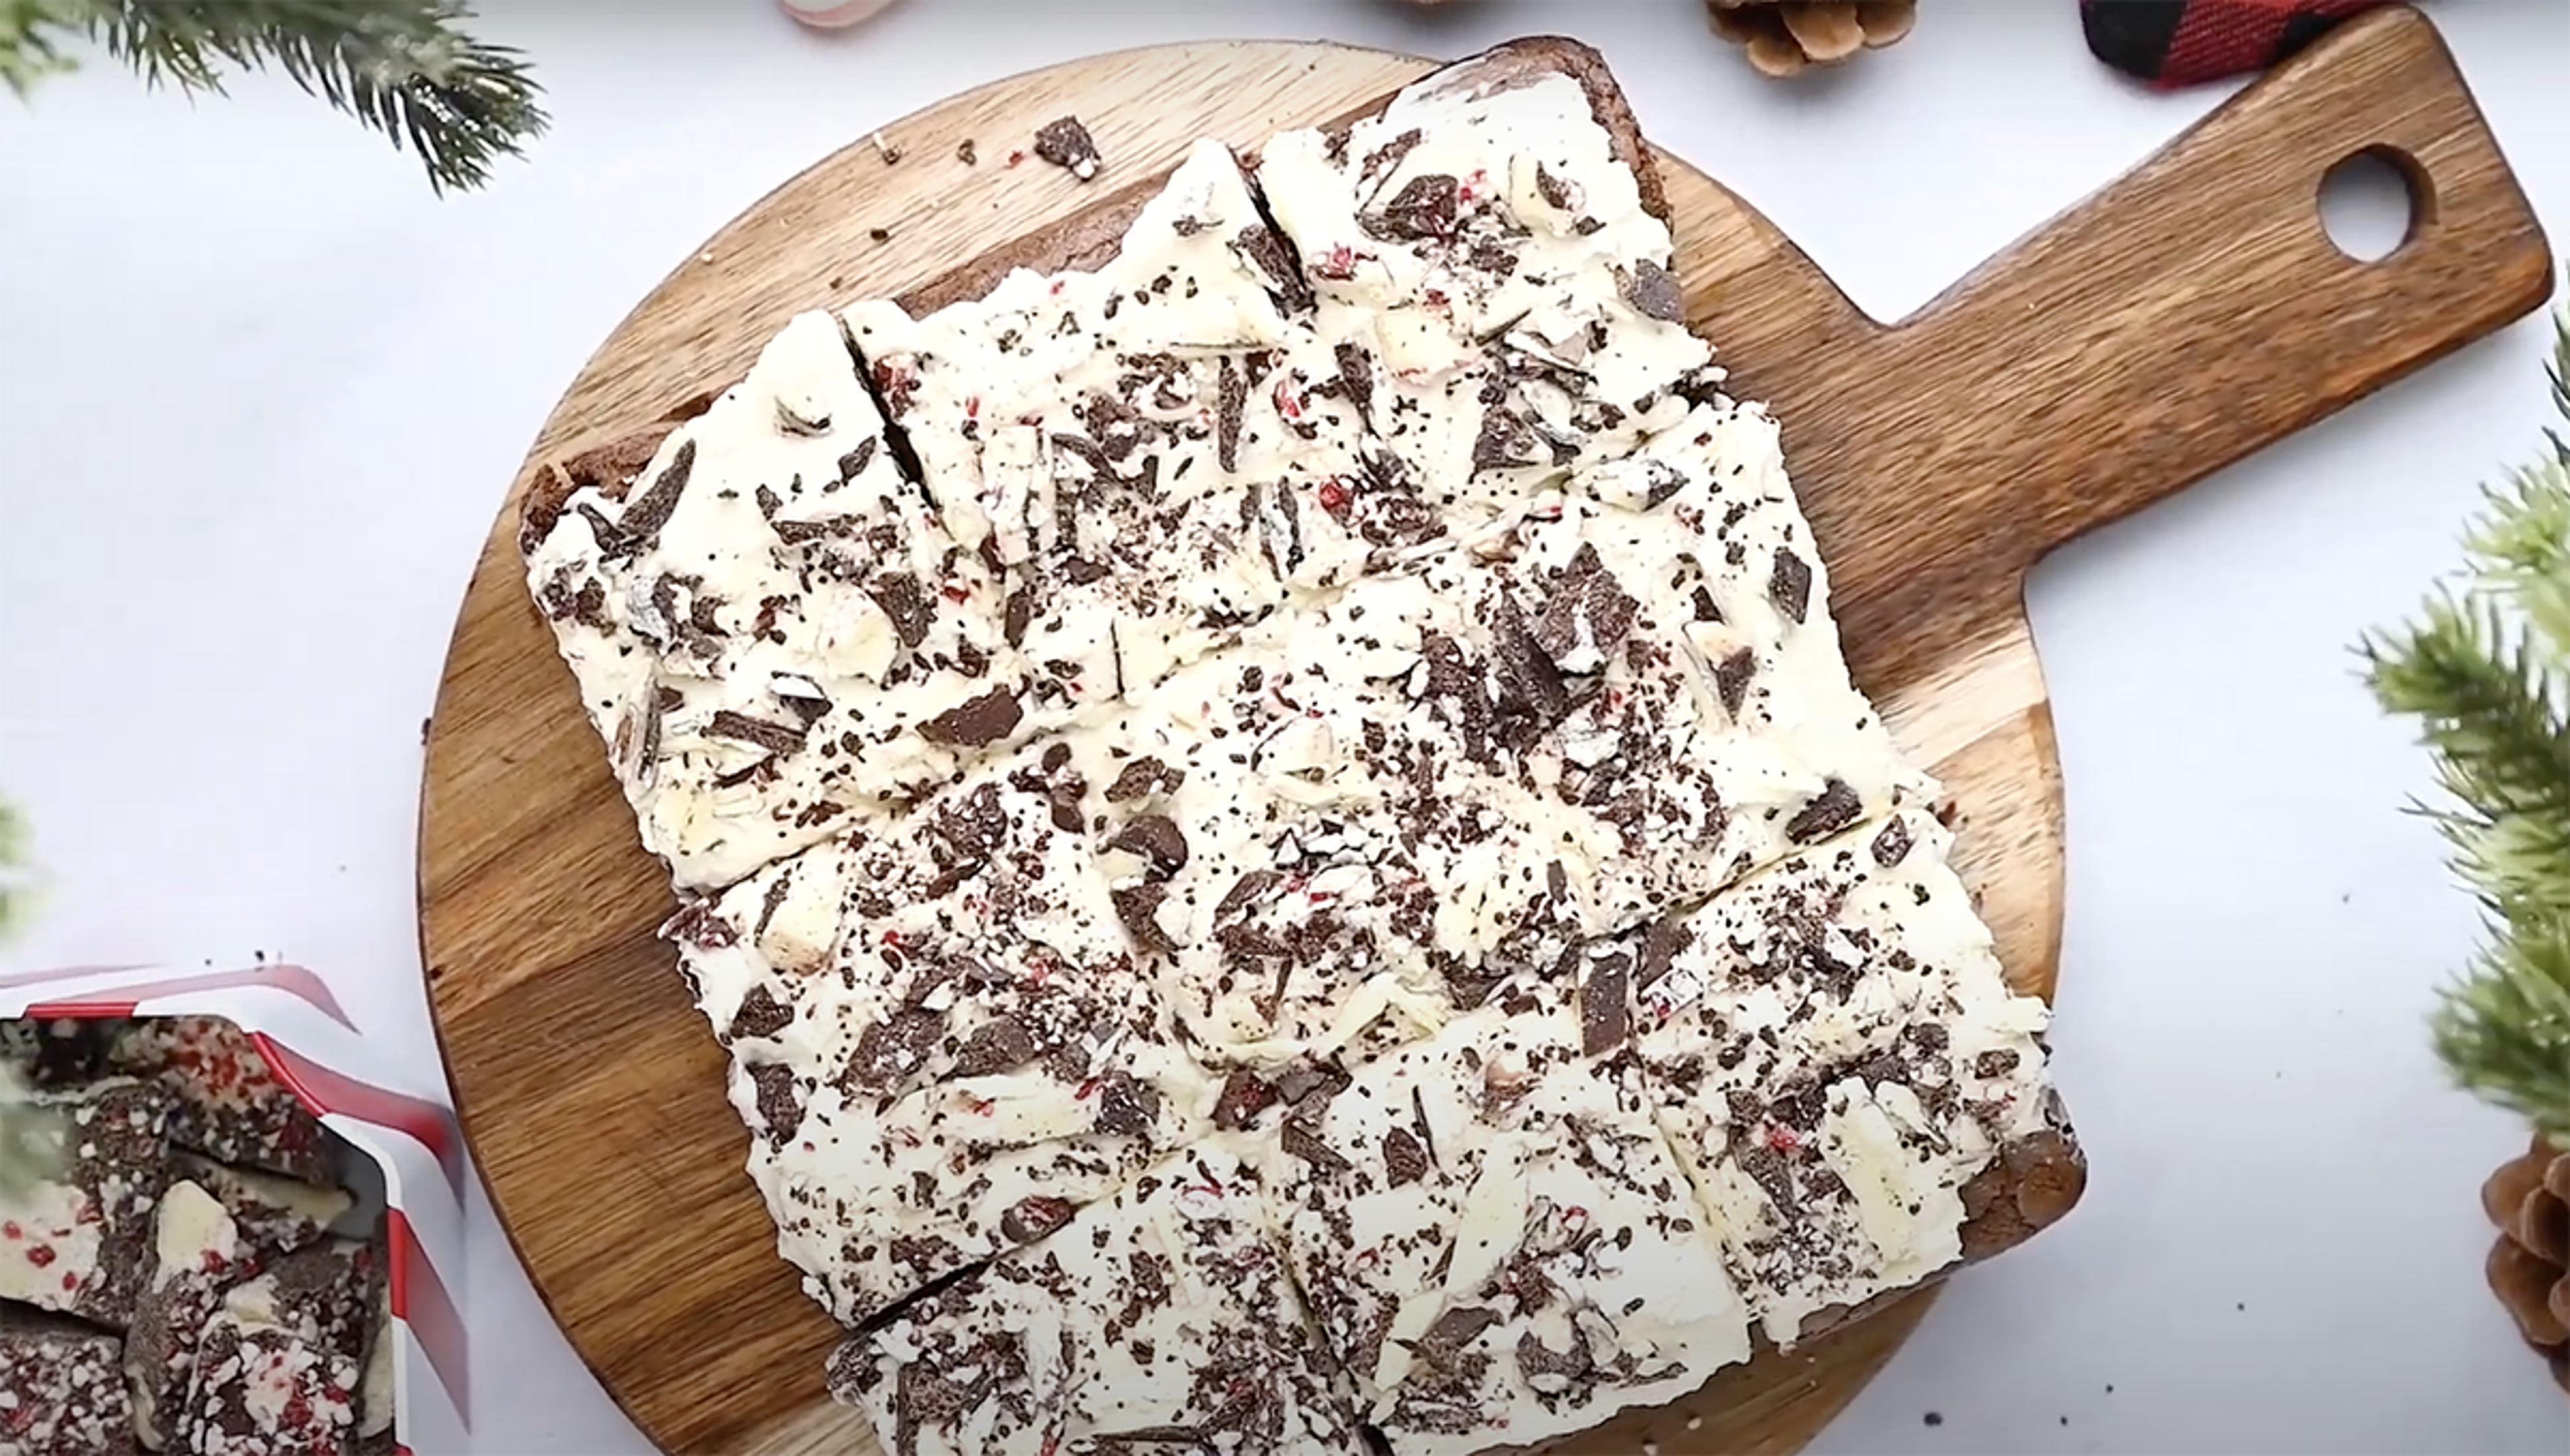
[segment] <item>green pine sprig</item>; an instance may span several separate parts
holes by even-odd
[[[226,72],[279,69],[300,88],[418,157],[433,189],[442,192],[483,186],[501,157],[517,157],[550,126],[526,60],[512,48],[476,41],[460,29],[473,13],[457,0],[0,0],[0,81],[22,96],[39,80],[74,69],[65,47],[74,37],[96,42],[155,86],[170,84],[193,93],[222,95]]]
[[[2548,431],[2546,454],[2489,493],[2464,542],[2465,571],[2426,600],[2417,622],[2369,636],[2360,646],[2368,681],[2384,710],[2415,719],[2435,763],[2441,801],[2412,807],[2432,820],[2449,846],[2451,864],[2483,909],[2483,940],[2467,967],[2441,994],[2430,1025],[2433,1049],[2459,1087],[2525,1117],[2562,1146],[2570,1149],[2570,443]],[[2549,383],[2556,411],[2570,425],[2570,307],[2559,314]]]

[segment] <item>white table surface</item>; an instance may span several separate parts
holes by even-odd
[[[413,844],[420,737],[466,572],[532,433],[594,344],[696,241],[794,171],[877,125],[974,83],[1093,50],[1224,35],[1330,37],[1454,55],[1523,32],[1573,28],[1607,52],[1654,137],[1731,182],[1875,312],[1893,317],[2149,152],[2219,101],[2221,89],[2162,98],[2123,84],[2084,54],[2072,0],[1935,0],[1914,38],[1815,85],[1767,84],[1706,33],[1695,0],[1460,0],[1434,15],[1387,3],[917,0],[835,38],[802,31],[762,0],[493,4],[487,30],[534,53],[559,128],[485,194],[435,201],[408,161],[277,81],[195,106],[99,66],[0,114],[0,782],[35,821],[50,900],[7,963],[286,953],[321,969],[406,1075],[436,1078],[414,945]],[[2425,762],[2353,677],[2349,642],[2404,612],[2438,569],[2481,481],[2530,452],[2548,419],[2542,321],[2526,321],[2047,564],[2032,600],[2066,772],[2071,851],[2058,1071],[2095,1168],[2084,1207],[2028,1249],[1955,1280],[1917,1340],[1819,1444],[1823,1452],[2473,1453],[2570,1451],[2570,1410],[2485,1292],[2479,1179],[2522,1145],[2517,1127],[2444,1087],[2421,1030],[2432,987],[2467,952],[2474,917],[2403,799],[2427,786]],[[647,1451],[550,1324],[496,1228],[480,1213],[468,1282],[479,1449],[495,1455]],[[2570,9],[2553,0],[2458,0],[2437,13],[2537,211],[2570,248]]]

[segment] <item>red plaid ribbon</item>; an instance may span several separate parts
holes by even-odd
[[[2299,51],[2341,21],[2386,0],[2080,0],[2083,28],[2091,53],[2110,66],[2162,88],[2175,88],[2267,69]]]

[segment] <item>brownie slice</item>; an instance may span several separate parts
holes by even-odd
[[[12,1456],[131,1456],[136,1451],[119,1340],[113,1333],[0,1301],[0,1451]]]
[[[170,1450],[180,1456],[346,1456],[356,1430],[355,1393],[359,1378],[358,1360],[319,1338],[311,1329],[264,1321],[227,1305],[210,1325],[200,1347],[189,1397],[174,1423]]]
[[[223,1162],[264,1170],[310,1183],[325,1184],[334,1181],[336,1150],[320,1123],[273,1074],[248,1034],[230,1021],[214,1016],[145,1018],[131,1023],[118,1035],[110,1060],[115,1069],[127,1075],[156,1078],[175,1099],[168,1130],[171,1141]]]
[[[269,1260],[296,1252],[318,1241],[354,1205],[350,1193],[338,1187],[304,1183],[254,1170],[237,1168],[183,1150],[175,1154],[177,1171],[213,1195],[228,1214],[243,1241]]]
[[[74,1089],[38,1093],[22,1111],[43,1122],[41,1135],[54,1145],[55,1175],[0,1197],[0,1297],[83,1318],[112,1329],[124,1329],[153,1261],[154,1211],[170,1178],[163,1133],[173,1111],[169,1093],[156,1083],[117,1078]]]
[[[135,1431],[146,1445],[158,1451],[167,1443],[169,1419],[186,1403],[203,1337],[233,1286],[255,1274],[257,1257],[220,1202],[194,1181],[173,1182],[157,1210],[154,1269],[138,1299],[124,1349]]]

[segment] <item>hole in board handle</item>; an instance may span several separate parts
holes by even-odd
[[[2414,239],[2434,216],[2434,193],[2423,168],[2409,154],[2387,146],[2370,146],[2342,159],[2323,176],[2316,200],[2325,235],[2343,254],[2358,262],[2383,262]]]

